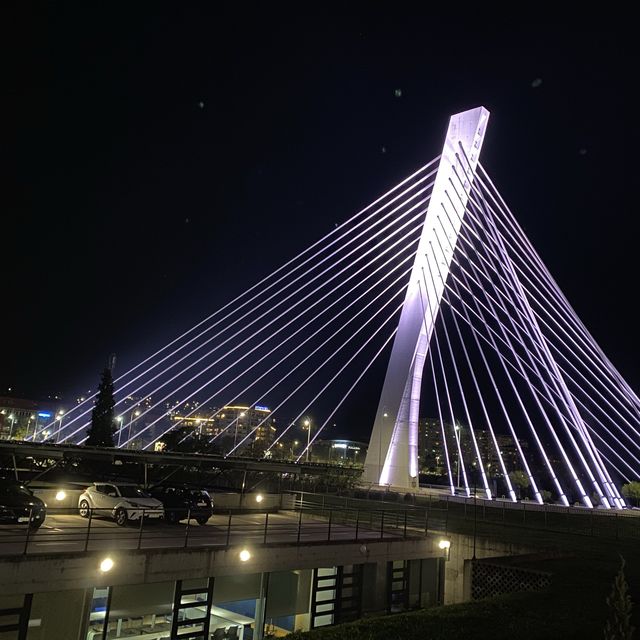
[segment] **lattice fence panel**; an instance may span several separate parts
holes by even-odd
[[[524,591],[535,591],[543,589],[549,586],[551,582],[551,574],[544,572],[516,567],[500,565],[483,562],[473,562],[471,568],[471,599],[476,600],[503,594]]]

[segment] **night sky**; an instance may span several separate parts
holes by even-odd
[[[312,243],[440,151],[449,114],[483,104],[492,112],[482,161],[584,322],[633,387],[638,388],[637,290],[637,208],[631,203],[639,126],[634,92],[638,69],[634,47],[621,29],[599,24],[565,26],[524,21],[483,26],[476,22],[436,20],[407,11],[293,15],[244,9],[232,14],[211,3],[201,6],[121,5],[121,12],[109,4],[78,3],[30,10],[23,7],[9,19],[12,53],[4,92],[11,114],[5,118],[6,186],[2,195],[3,350],[0,393],[40,399],[57,392],[70,399],[96,385],[99,370],[114,351],[120,373]],[[374,393],[359,399],[376,404]]]

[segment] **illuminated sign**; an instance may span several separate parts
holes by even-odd
[[[270,412],[270,409],[264,406],[260,406],[256,405],[255,408],[255,410],[260,411]]]
[[[333,446],[333,448],[345,449],[347,448],[347,444],[345,443],[334,443]]]
[[[44,412],[38,412],[37,416],[44,418],[50,418],[52,414],[50,412],[46,412],[42,411]]]

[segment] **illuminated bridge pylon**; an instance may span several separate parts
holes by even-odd
[[[451,117],[389,361],[367,455],[364,475],[366,482],[403,488],[417,488],[420,463],[418,456],[419,413],[436,416],[440,434],[431,429],[422,458],[433,457],[448,480],[451,493],[471,494],[472,488],[488,499],[502,495],[516,501],[519,495],[568,504],[576,500],[588,507],[621,508],[626,506],[617,486],[620,480],[638,478],[640,449],[638,399],[592,338],[566,300],[478,161],[489,115],[485,108],[477,108]],[[427,402],[420,402],[426,385],[429,389]]]
[[[640,478],[640,400],[580,321],[479,161],[489,113],[482,107],[452,116],[441,154],[338,225],[327,217],[328,233],[228,302],[217,300],[215,286],[208,292],[212,313],[115,378],[115,446],[153,449],[160,444],[216,451],[227,457],[240,455],[315,461],[314,443],[328,433],[354,436],[374,424],[364,470],[365,482],[408,489],[417,486],[421,468],[447,491],[468,496],[479,490],[481,497],[624,508],[620,485]],[[85,445],[96,397],[92,395],[28,438]],[[366,415],[367,396],[383,382],[376,365],[389,360],[375,416]],[[117,349],[120,362],[127,362],[127,354]]]
[[[410,277],[373,428],[365,465],[365,480],[402,487],[416,487],[418,478],[418,424],[423,370],[429,343],[444,291],[444,280],[426,278],[429,255],[432,249],[446,279],[453,254],[451,248],[456,245],[471,186],[466,177],[462,183],[454,181],[459,155],[462,149],[469,160],[472,175],[477,165],[489,115],[486,109],[480,107],[451,117],[412,271]],[[442,227],[438,223],[443,203],[449,204],[447,193],[456,188],[454,203],[457,212]],[[429,314],[424,309],[429,305]]]

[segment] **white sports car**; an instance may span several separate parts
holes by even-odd
[[[164,518],[164,509],[162,503],[148,494],[141,488],[135,484],[115,483],[100,483],[96,482],[85,490],[80,496],[78,502],[79,514],[84,517],[106,515],[112,517],[119,526],[125,526],[128,521],[134,521],[142,518],[159,519]]]

